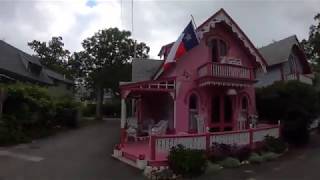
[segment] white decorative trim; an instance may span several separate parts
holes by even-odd
[[[250,53],[254,56],[256,60],[261,66],[264,71],[265,72],[266,72],[266,68],[264,64],[262,59],[260,57],[252,47],[248,40],[237,26],[234,23],[233,24],[231,19],[227,17],[225,13],[220,12],[213,18],[202,27],[198,30],[197,35],[198,33],[199,38],[203,38],[204,34],[210,31],[211,28],[215,28],[216,23],[224,22],[231,27],[232,31],[236,34],[237,34],[238,38],[242,40],[244,44],[245,47],[249,49]]]
[[[205,81],[207,82],[200,83],[199,86],[201,87],[213,85],[218,86],[224,86],[239,87],[249,87],[252,85],[237,83],[228,82],[212,81]]]

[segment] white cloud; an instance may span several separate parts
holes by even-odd
[[[133,35],[137,40],[146,42],[151,48],[151,56],[155,58],[159,50],[162,45],[175,40],[189,21],[191,13],[195,18],[196,24],[200,24],[214,13],[221,8],[225,8],[227,11],[255,44],[260,47],[269,43],[273,40],[277,40],[293,34],[297,34],[300,40],[307,37],[310,24],[313,23],[313,16],[320,11],[320,1],[262,1],[246,0],[240,1],[230,0],[224,1],[220,0],[216,1],[197,1],[185,0],[181,1],[139,0],[134,0],[134,30]],[[38,0],[34,1],[26,0],[5,1],[0,1],[0,39],[4,39],[15,46],[26,51],[31,52],[26,43],[33,40],[48,41],[53,36],[62,36],[66,47],[72,51],[81,50],[81,41],[100,29],[111,27],[118,27],[121,29],[131,30],[131,0],[96,0],[96,5],[89,7],[86,0]]]

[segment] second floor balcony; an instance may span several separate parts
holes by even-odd
[[[254,83],[255,81],[254,73],[253,68],[246,67],[238,65],[209,62],[199,67],[197,71],[197,80],[199,85],[201,86],[209,84],[218,84],[230,86],[246,86],[246,85]]]

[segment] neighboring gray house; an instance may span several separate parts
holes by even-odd
[[[298,38],[294,35],[275,42],[261,48],[259,50],[268,65],[267,68],[267,73],[263,73],[262,71],[257,71],[257,78],[258,82],[256,83],[256,87],[261,87],[270,85],[277,81],[298,80],[303,83],[312,84],[312,77],[313,77],[311,69],[303,50],[299,43]]]
[[[48,86],[48,89],[51,94],[58,97],[61,96],[70,96],[72,97],[74,93],[74,81],[71,80],[65,77],[65,75],[63,75],[54,71],[45,68],[44,70],[49,77],[50,78],[51,78],[53,82],[53,86]]]
[[[0,83],[21,82],[35,84],[44,86],[48,87],[48,88],[52,95],[58,96],[63,95],[69,95],[73,94],[73,81],[66,78],[62,75],[56,72],[47,69],[42,65],[37,57],[28,54],[20,50],[1,40],[0,41]]]
[[[145,59],[134,59],[132,62],[132,82],[146,81],[152,79],[152,78],[159,69],[163,63],[163,60]]]

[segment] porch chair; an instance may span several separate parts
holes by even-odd
[[[160,120],[151,130],[151,135],[162,135],[166,134],[166,133],[168,126],[168,121],[164,120]]]
[[[129,137],[135,138],[134,139],[135,142],[137,139],[137,131],[138,125],[137,118],[133,117],[129,117],[128,119],[127,117],[127,131],[126,129],[127,135],[127,142]]]

